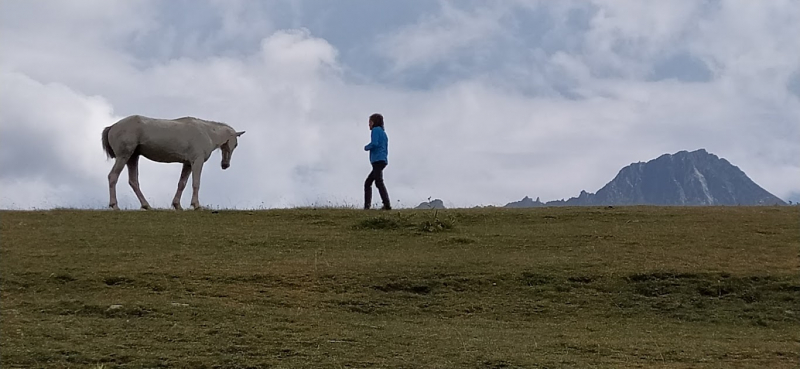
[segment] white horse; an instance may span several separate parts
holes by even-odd
[[[245,131],[237,132],[227,124],[190,117],[185,117],[172,120],[150,118],[133,114],[104,129],[102,135],[102,143],[107,156],[116,160],[108,176],[110,197],[109,208],[118,209],[116,194],[116,184],[123,167],[127,164],[129,183],[139,200],[143,209],[151,209],[139,187],[138,176],[138,161],[140,155],[157,162],[168,163],[182,163],[183,167],[175,196],[171,205],[177,210],[182,210],[180,199],[191,172],[193,192],[191,203],[194,209],[201,209],[198,197],[202,167],[215,149],[221,149],[222,155],[221,166],[223,170],[229,167],[232,154],[238,144],[237,139]]]

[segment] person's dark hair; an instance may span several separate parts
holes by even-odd
[[[384,123],[383,116],[380,114],[376,113],[371,115],[369,119],[373,124],[374,127],[384,127]]]

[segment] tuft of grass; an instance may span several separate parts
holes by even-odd
[[[430,233],[446,231],[452,230],[455,226],[455,218],[451,216],[447,216],[439,217],[439,210],[435,209],[429,219],[425,219],[418,224],[417,229],[421,232],[426,233]]]
[[[399,282],[392,282],[372,287],[378,290],[384,292],[407,292],[417,294],[427,294],[431,292],[431,286],[424,284],[414,283],[410,283],[407,281],[403,281]]]
[[[455,218],[452,216],[440,216],[437,209],[427,214],[421,215],[418,213],[411,213],[407,215],[398,212],[393,215],[382,215],[361,220],[356,227],[361,229],[384,230],[389,230],[406,229],[413,230],[419,233],[434,233],[452,230],[455,228]],[[421,217],[425,219],[418,220]]]
[[[466,236],[456,236],[454,237],[450,237],[444,240],[443,242],[449,244],[453,244],[468,245],[476,242],[478,241],[474,238]]]
[[[52,275],[52,279],[57,282],[62,284],[70,282],[76,281],[77,279],[69,274],[64,273],[60,273],[58,274],[54,274]]]
[[[104,278],[103,281],[106,285],[110,286],[121,285],[126,285],[131,284],[135,281],[134,280],[130,278],[122,276],[111,276]]]
[[[381,216],[365,219],[359,222],[359,227],[363,229],[384,230],[391,230],[398,229],[403,227],[403,223],[392,217],[383,215]]]

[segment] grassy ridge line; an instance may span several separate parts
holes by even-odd
[[[199,212],[112,212],[96,211],[3,212],[0,254],[3,366],[78,366],[165,367],[345,367],[585,367],[595,365],[617,367],[796,367],[798,346],[798,211],[785,208],[628,208],[475,209],[471,210],[375,212],[340,210],[287,210]],[[451,226],[435,227],[437,219]]]

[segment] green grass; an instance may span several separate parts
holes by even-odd
[[[420,211],[292,210],[195,212],[149,211],[70,211],[2,212],[0,242],[0,367],[180,368],[326,368],[381,367],[423,368],[648,367],[695,368],[797,368],[800,361],[800,209],[793,207],[613,207]]]

